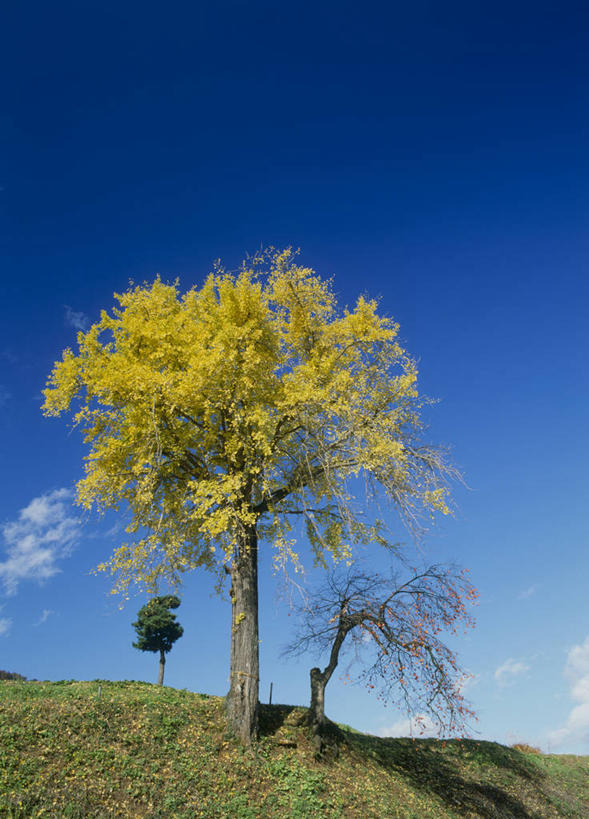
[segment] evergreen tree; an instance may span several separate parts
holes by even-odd
[[[170,595],[153,598],[138,611],[138,620],[132,624],[136,630],[138,637],[137,642],[133,643],[133,647],[143,651],[160,652],[158,685],[163,685],[165,661],[165,654],[171,650],[173,643],[183,635],[183,627],[176,620],[176,615],[169,610],[178,608],[180,601],[178,597]]]

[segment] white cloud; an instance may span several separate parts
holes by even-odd
[[[81,311],[75,311],[67,305],[64,305],[66,312],[66,323],[70,326],[77,330],[84,331],[88,330],[90,325],[90,319]]]
[[[534,584],[518,594],[518,599],[526,599],[533,595],[537,591],[538,587],[536,584]]]
[[[529,670],[530,666],[523,662],[510,658],[497,668],[493,676],[500,686],[505,686],[511,683],[515,677],[520,675]]]
[[[464,695],[466,691],[474,687],[479,683],[481,678],[480,674],[464,674],[457,682],[456,688],[459,694]]]
[[[565,669],[565,675],[572,680],[589,675],[589,635],[584,644],[574,646],[569,652]]]
[[[420,714],[409,718],[403,718],[388,726],[384,726],[376,732],[376,736],[387,737],[414,737],[418,738],[435,737],[439,736],[439,728],[429,716]]]
[[[548,736],[550,743],[556,746],[562,745],[563,741],[589,743],[589,635],[583,644],[573,646],[569,651],[564,671],[564,675],[570,683],[570,695],[573,700],[578,703],[570,712],[565,725],[561,728],[551,732]]]
[[[51,614],[55,614],[53,610],[44,609],[39,619],[34,625],[37,626],[42,624],[45,623]]]
[[[107,538],[111,538],[116,536],[121,533],[123,527],[120,521],[116,521],[104,534],[103,536]]]
[[[7,634],[12,624],[12,620],[9,618],[0,618],[0,636]]]
[[[72,492],[66,489],[59,489],[33,499],[27,506],[20,510],[18,519],[3,526],[2,531],[7,559],[0,563],[0,579],[3,583],[5,592],[9,595],[15,594],[21,581],[26,580],[44,581],[61,570],[56,565],[57,560],[69,555],[79,534],[80,527],[77,519],[70,515]]]

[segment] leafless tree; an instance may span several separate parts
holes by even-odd
[[[361,671],[355,678],[346,673],[347,680],[365,683],[369,689],[377,689],[379,698],[405,708],[407,715],[423,725],[428,718],[438,727],[440,735],[463,732],[469,718],[475,717],[460,691],[467,676],[458,666],[456,655],[440,638],[441,631],[453,633],[461,626],[468,628],[475,623],[466,606],[476,600],[477,593],[467,578],[467,572],[452,566],[432,565],[420,572],[414,567],[406,581],[394,574],[387,578],[354,564],[347,572],[333,572],[305,603],[297,605],[298,629],[295,639],[285,648],[283,655],[299,656],[310,652],[318,656],[329,654],[327,665],[322,669],[316,666],[310,670],[311,699],[309,716],[318,753],[322,753],[325,719],[325,688],[339,663],[342,652],[353,650],[352,664],[359,660]]]

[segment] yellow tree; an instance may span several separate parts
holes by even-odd
[[[377,304],[360,296],[353,310],[338,310],[332,285],[298,263],[291,250],[267,253],[247,261],[235,275],[217,266],[202,286],[180,295],[177,285],[166,285],[159,279],[116,296],[119,306],[78,337],[78,353],[67,349],[52,371],[45,394],[44,414],[57,415],[71,408],[89,446],[84,477],[77,486],[77,502],[86,508],[129,509],[129,541],[119,546],[103,568],[115,576],[114,590],[127,595],[131,583],[154,593],[163,579],[177,586],[184,572],[199,567],[231,573],[232,611],[228,720],[237,735],[246,744],[256,737],[258,702],[258,542],[273,544],[277,563],[297,562],[290,521],[302,519],[317,563],[348,558],[355,542],[387,544],[383,525],[365,522],[353,507],[349,481],[364,473],[373,487],[381,487],[412,527],[418,526],[422,512],[447,511],[444,478],[448,471],[440,451],[422,444],[416,366],[397,342],[398,324],[377,314]]]

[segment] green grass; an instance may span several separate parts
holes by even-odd
[[[196,817],[247,819],[258,817],[414,818],[429,817],[589,817],[589,757],[545,755],[523,752],[491,742],[383,739],[332,726],[333,733],[339,738],[339,756],[321,763],[314,759],[310,734],[305,724],[306,709],[289,706],[261,706],[261,740],[252,751],[241,749],[226,729],[223,699],[138,682],[0,682],[0,817],[27,819],[34,817],[138,817],[192,819]]]

